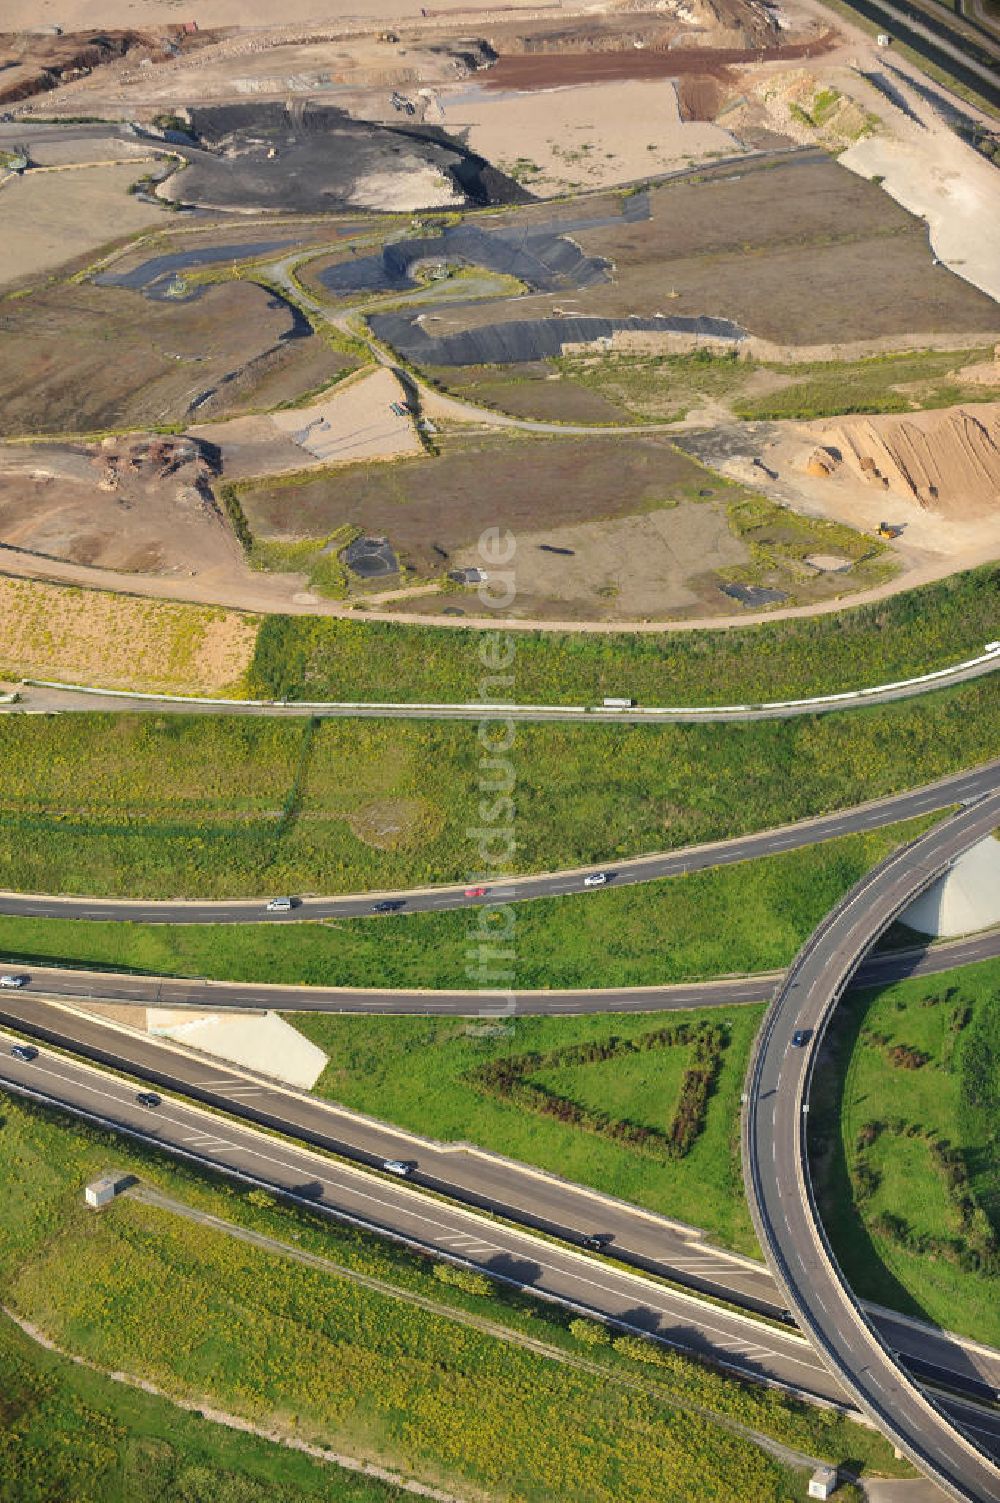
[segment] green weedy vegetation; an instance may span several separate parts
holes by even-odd
[[[651,985],[782,967],[842,893],[891,848],[927,828],[928,820],[916,820],[865,834],[841,837],[801,850],[643,884],[531,901],[516,908],[514,985],[527,988]],[[48,960],[156,974],[296,984],[386,987],[473,988],[481,982],[467,955],[503,916],[483,908],[483,929],[469,911],[453,910],[282,925],[149,925],[100,921],[0,917],[0,952],[12,963],[32,965]]]
[[[810,1119],[824,1219],[849,1282],[860,1294],[990,1343],[1000,1342],[1000,1312],[995,1295],[1000,1263],[1000,1053],[1000,962],[994,960],[935,977],[909,980],[881,990],[849,996],[840,1007],[832,1040],[834,1068],[817,1077],[818,1097]]]
[[[329,893],[465,880],[481,864],[476,847],[481,749],[475,724],[382,720],[361,721],[98,714],[0,718],[0,861],[4,886],[18,890],[154,897],[261,896],[273,891]],[[990,759],[1000,743],[1000,674],[945,691],[881,707],[744,725],[644,726],[519,724],[514,745],[516,869],[527,872],[614,859],[742,834],[853,805]]]
[[[81,1205],[80,1185],[107,1161],[109,1137],[10,1100],[0,1130],[0,1264],[7,1302],[64,1347],[99,1365],[147,1377],[171,1393],[196,1395],[306,1439],[391,1461],[440,1483],[508,1490],[529,1502],[612,1503],[626,1491],[656,1503],[685,1503],[694,1493],[754,1503],[786,1503],[804,1496],[804,1475],[775,1464],[744,1437],[713,1422],[717,1414],[815,1455],[900,1475],[882,1438],[839,1417],[723,1377],[695,1361],[670,1354],[657,1368],[610,1344],[582,1355],[567,1314],[512,1291],[487,1296],[438,1281],[426,1259],[176,1165],[154,1151],[116,1144],[115,1162],[199,1210],[279,1240],[281,1246],[252,1244],[156,1205],[122,1200],[96,1218]],[[192,1503],[293,1503],[316,1495],[335,1503],[390,1503],[399,1493],[232,1434],[33,1349],[16,1337],[16,1380],[2,1390],[14,1400],[0,1444],[13,1451],[20,1491],[6,1490],[13,1503],[67,1495],[100,1503],[137,1496],[132,1479],[151,1483],[140,1495]],[[67,1491],[38,1491],[46,1465],[59,1482],[66,1466],[78,1468]],[[330,1258],[365,1277],[362,1283],[328,1267]],[[204,1463],[234,1474],[218,1484]],[[322,1268],[303,1260],[315,1252],[327,1261]],[[272,1484],[262,1497],[257,1478]]]
[[[996,636],[1000,567],[990,565],[868,605],[820,616],[768,622],[728,631],[599,634],[520,631],[511,635],[515,645],[513,698],[523,703],[596,704],[605,696],[627,694],[648,705],[738,704],[848,690],[921,674],[977,654]],[[476,701],[484,674],[478,646],[486,634],[477,630],[273,615],[262,623],[249,676],[251,697],[314,700]]]
[[[948,351],[920,350],[871,356],[852,361],[778,363],[739,359],[734,355],[702,351],[681,355],[611,355],[596,362],[590,357],[565,357],[552,363],[567,380],[594,391],[635,418],[678,420],[707,399],[728,403],[736,416],[747,419],[835,417],[850,413],[900,412],[945,407],[964,401],[983,402],[1000,397],[1000,381],[995,388],[968,383],[957,374],[964,367],[991,359],[990,347]],[[774,376],[776,389],[759,395],[747,390],[751,381],[762,373]],[[825,120],[832,106],[827,94],[819,94],[816,101]],[[803,123],[822,123],[798,109]]]
[[[402,1503],[410,1497],[399,1488],[357,1476],[270,1443],[221,1428],[164,1400],[126,1387],[35,1345],[6,1318],[0,1315],[0,1473],[4,1503],[43,1503],[70,1498],[76,1503],[305,1503]]]

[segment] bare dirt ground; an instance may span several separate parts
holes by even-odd
[[[884,520],[899,534],[888,546],[902,568],[894,588],[905,588],[1000,557],[1000,425],[1000,404],[985,404],[960,417],[961,409],[802,423],[759,424],[728,430],[733,446],[729,460],[718,457],[719,468],[733,479],[753,480],[767,494],[802,513],[841,522],[872,535]],[[766,470],[752,464],[755,457],[761,458]]]
[[[133,152],[133,159],[120,165],[75,167],[57,171],[33,171],[7,178],[0,186],[0,213],[3,223],[3,255],[0,259],[0,287],[16,283],[29,276],[44,274],[119,237],[165,220],[165,210],[129,193],[128,189],[150,167]],[[107,147],[107,158],[122,154]]]
[[[887,348],[949,336],[954,349],[1000,337],[1000,310],[992,298],[933,264],[925,225],[892,202],[878,187],[845,170],[825,154],[814,152],[748,161],[738,169],[720,168],[651,189],[649,219],[621,220],[601,228],[574,228],[573,238],[588,255],[605,257],[613,266],[611,278],[573,293],[573,312],[606,317],[708,315],[729,319],[777,349],[808,346],[816,359],[822,347],[835,352],[861,339]],[[437,338],[471,328],[550,316],[566,303],[566,295],[537,294],[442,308],[428,332]],[[426,359],[436,362],[432,343]]]
[[[523,182],[532,192],[550,195],[574,189],[602,187],[681,167],[717,155],[737,155],[742,147],[725,129],[706,121],[682,120],[675,87],[670,78],[651,81],[613,81],[527,92],[497,91],[477,80],[460,89],[439,94],[445,128],[466,132],[471,147]]]
[[[518,614],[565,618],[619,620],[660,615],[693,616],[718,607],[720,601],[717,571],[749,561],[748,547],[730,532],[724,509],[702,503],[684,503],[641,516],[597,521],[518,534],[517,567]],[[480,563],[476,548],[455,551],[455,563],[460,566]]]
[[[207,418],[287,400],[328,381],[352,363],[313,334],[295,337],[300,319],[268,291],[250,283],[237,282],[208,287],[199,299],[152,303],[133,290],[87,284],[52,287],[3,306],[4,359],[0,367],[0,434],[7,435],[89,432],[183,421],[194,413]]]
[[[221,449],[224,477],[234,480],[368,460],[386,460],[422,453],[413,422],[402,407],[404,394],[397,378],[385,367],[347,382],[322,401],[302,407],[196,427],[192,432]]]
[[[139,598],[91,590],[67,589],[44,583],[0,576],[0,673],[9,678],[25,675],[83,683],[210,694],[232,690],[243,678],[253,655],[259,622],[254,617],[214,608],[195,609],[164,600]]]
[[[35,554],[127,572],[194,575],[207,571],[231,569],[241,561],[241,551],[211,493],[212,473],[191,442],[134,435],[127,442],[108,441],[99,446],[0,446],[0,543]]]

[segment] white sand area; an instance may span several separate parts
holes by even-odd
[[[328,1055],[275,1013],[257,1014],[194,1014],[174,1009],[148,1008],[147,1029],[150,1034],[165,1036],[190,1047],[303,1089],[311,1089],[325,1068]]]
[[[920,933],[936,937],[953,937],[977,932],[1000,924],[1000,841],[991,836],[971,848],[958,858],[951,869],[908,908],[902,917],[906,925]]]
[[[280,432],[323,463],[345,463],[359,460],[392,458],[420,451],[420,444],[412,421],[404,411],[393,411],[393,405],[402,408],[403,395],[398,381],[389,369],[379,368],[370,375],[334,390],[328,398],[307,407],[273,412],[270,419]]]
[[[741,150],[729,132],[710,122],[682,122],[673,82],[664,79],[606,82],[531,91],[492,91],[475,82],[438,94],[445,129],[464,135],[470,147],[503,169],[520,177],[531,190],[546,195],[576,187],[592,188],[623,183],[706,159],[714,154],[733,155]]]

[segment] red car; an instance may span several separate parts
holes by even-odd
[[[481,886],[479,887],[472,887],[465,890],[464,896],[467,898],[478,898],[487,895],[488,891],[487,887]]]

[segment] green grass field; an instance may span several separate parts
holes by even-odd
[[[842,1004],[831,1046],[834,1069],[818,1075],[814,1150],[822,1193],[821,1209],[843,1269],[855,1291],[987,1342],[1000,1344],[1000,1312],[995,1295],[1000,1262],[1000,1162],[996,1156],[1000,1118],[1000,962],[992,961],[936,977],[902,982],[874,993],[857,993]],[[945,1144],[957,1151],[960,1180],[948,1174],[939,1149]],[[907,1069],[905,1061],[925,1057],[926,1062]],[[917,1054],[892,1054],[901,1047]]]
[[[573,987],[649,985],[770,969],[788,964],[801,943],[842,893],[893,846],[926,828],[928,820],[914,820],[865,834],[841,837],[797,851],[642,884],[527,902],[514,908],[514,985],[525,987]],[[0,952],[13,964],[34,965],[47,960],[160,974],[236,980],[375,987],[476,987],[479,973],[468,979],[469,951],[479,944],[478,910],[452,910],[288,925],[147,925],[103,921],[0,917]]]
[[[465,880],[477,870],[478,780],[483,753],[475,724],[396,721],[278,721],[255,717],[93,715],[0,718],[0,864],[3,887],[24,891],[155,897],[267,896],[270,892],[333,893]],[[744,834],[894,793],[991,758],[1000,742],[1000,674],[919,699],[816,717],[714,726],[519,725],[509,757],[515,775],[515,869],[525,872],[588,864]]]
[[[989,566],[868,605],[821,616],[759,623],[737,631],[596,634],[518,631],[514,636],[513,699],[523,703],[596,704],[606,695],[630,695],[645,705],[734,704],[842,691],[924,673],[981,652],[984,644],[997,637],[997,591],[1000,569]],[[479,652],[483,632],[323,618],[271,616],[262,623],[249,679],[251,695],[302,700],[476,701],[485,675]]]
[[[804,1497],[806,1472],[779,1465],[746,1438],[741,1426],[771,1435],[800,1450],[892,1475],[901,1473],[883,1439],[838,1417],[728,1379],[674,1353],[652,1366],[636,1361],[628,1342],[583,1347],[567,1314],[510,1291],[484,1297],[436,1280],[428,1260],[226,1184],[9,1098],[4,1105],[0,1165],[0,1262],[7,1303],[65,1349],[97,1365],[147,1378],[169,1394],[228,1409],[288,1434],[385,1463],[465,1495],[614,1503],[623,1493],[658,1503],[685,1503],[693,1495],[745,1503],[785,1503]],[[0,1420],[5,1502],[124,1503],[138,1497],[194,1503],[296,1503],[315,1496],[337,1503],[390,1503],[401,1494],[176,1411],[165,1400],[131,1392],[33,1347],[4,1322],[0,1327],[0,1370],[6,1378]],[[110,1160],[189,1208],[186,1213],[128,1198],[96,1216],[82,1206],[81,1185]],[[269,1239],[255,1244],[226,1234],[230,1224]]]
[[[288,1021],[330,1053],[330,1062],[315,1089],[319,1094],[439,1140],[471,1142],[706,1229],[719,1243],[759,1257],[743,1193],[739,1151],[739,1103],[750,1047],[764,1011],[762,1005],[677,1014],[518,1019],[497,1033],[469,1020],[290,1015]],[[703,1020],[725,1026],[727,1041],[703,1130],[687,1155],[665,1165],[629,1147],[489,1096],[467,1077],[492,1060],[613,1038],[634,1039],[666,1023]],[[625,1119],[664,1129],[675,1101],[687,1051],[679,1048],[642,1053],[624,1070],[620,1060],[533,1075],[579,1102]]]

